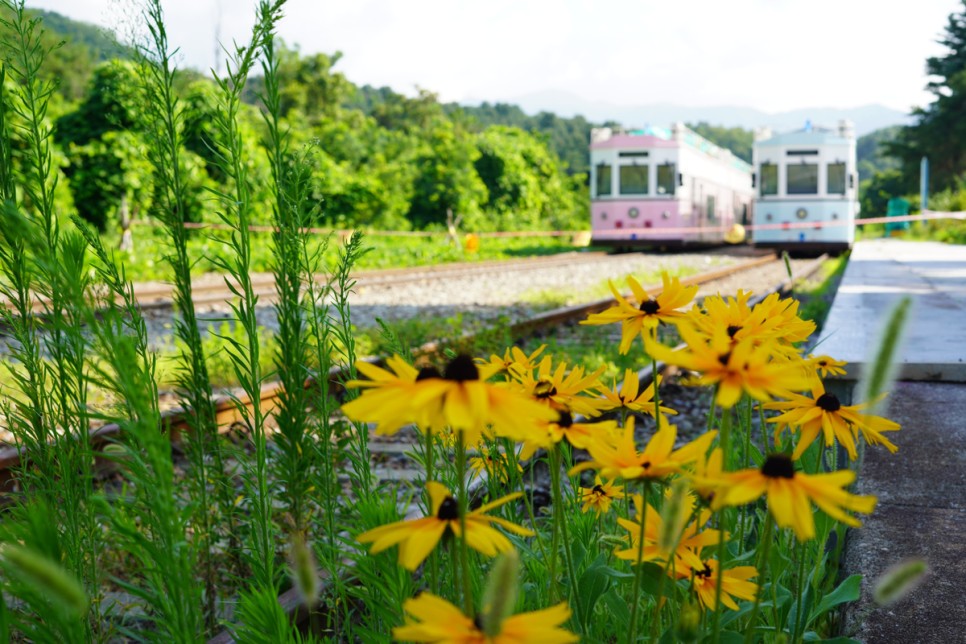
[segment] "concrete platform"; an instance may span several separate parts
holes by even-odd
[[[913,301],[905,342],[900,353],[900,379],[954,382],[966,382],[966,246],[884,239],[856,243],[816,350],[849,362],[848,378],[857,380],[865,363],[878,343],[878,331],[889,312],[903,296],[908,295]]]
[[[892,387],[888,411],[879,412],[901,424],[902,430],[888,436],[900,448],[896,455],[877,447],[865,448],[855,492],[876,495],[880,503],[861,529],[849,531],[843,574],[863,574],[862,599],[848,609],[845,633],[869,644],[917,643],[966,643],[966,406],[966,359],[966,247],[893,240],[877,240],[857,243],[815,351],[851,362],[846,377],[828,387],[850,400],[853,387],[877,345],[879,330],[894,305],[904,294],[912,297],[912,308],[900,354],[899,382]],[[879,607],[872,601],[871,590],[877,577],[892,565],[911,558],[925,559],[931,571],[921,585],[907,597],[891,607]]]

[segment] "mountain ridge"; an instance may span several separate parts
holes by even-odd
[[[592,122],[614,121],[628,127],[637,127],[646,125],[667,126],[675,122],[705,122],[714,125],[752,129],[767,126],[779,132],[801,128],[808,119],[815,125],[835,126],[840,119],[848,119],[854,123],[858,137],[889,126],[911,124],[913,120],[909,114],[875,103],[848,108],[810,107],[772,113],[752,107],[731,105],[694,107],[679,105],[666,101],[643,105],[623,105],[602,100],[589,100],[563,90],[551,90],[528,93],[511,98],[504,102],[517,105],[526,113],[551,111],[563,118],[581,116]],[[462,104],[473,104],[477,99],[461,101]]]

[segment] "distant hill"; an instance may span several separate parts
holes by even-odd
[[[725,127],[738,127],[752,130],[765,125],[777,131],[800,129],[807,120],[817,125],[833,126],[841,119],[850,119],[855,125],[859,136],[890,126],[911,124],[912,120],[910,116],[899,111],[879,105],[869,105],[844,109],[816,107],[777,113],[769,113],[749,107],[732,106],[690,107],[666,103],[635,106],[620,105],[604,101],[590,101],[564,91],[544,91],[520,96],[513,100],[524,112],[533,113],[546,109],[550,105],[556,106],[556,113],[563,117],[581,116],[590,121],[614,120],[628,127],[648,125],[667,126],[675,122],[705,123]]]

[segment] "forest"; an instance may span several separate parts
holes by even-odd
[[[341,52],[307,54],[281,43],[279,72],[284,91],[280,108],[283,124],[311,167],[309,190],[315,207],[314,223],[324,227],[393,230],[438,230],[445,226],[449,212],[468,231],[519,230],[577,230],[586,228],[588,155],[587,144],[592,127],[622,125],[614,122],[592,123],[581,116],[562,117],[550,112],[528,115],[516,105],[484,102],[476,107],[442,102],[427,88],[410,98],[388,87],[357,86],[337,69]],[[62,176],[55,196],[67,211],[73,207],[100,230],[115,231],[122,222],[153,217],[156,191],[145,161],[144,128],[139,122],[138,68],[134,51],[101,29],[51,12],[35,11],[42,19],[46,46],[57,44],[41,74],[57,81],[47,117],[53,125],[55,163]],[[888,198],[905,195],[917,204],[920,158],[929,155],[933,170],[931,185],[936,209],[963,210],[959,195],[966,166],[962,143],[966,130],[961,121],[966,54],[966,32],[962,14],[954,14],[940,40],[949,53],[927,60],[935,102],[914,112],[917,123],[909,127],[893,126],[859,137],[858,152],[863,217],[883,216]],[[191,181],[189,222],[214,221],[209,195],[230,189],[212,157],[218,144],[214,118],[216,85],[212,79],[196,70],[179,70],[176,91],[185,111],[184,160]],[[753,133],[745,129],[701,122],[687,124],[696,132],[750,162]],[[258,102],[263,78],[255,74],[244,89],[241,116],[243,135],[255,144],[266,140]],[[253,195],[263,204],[268,197],[269,169],[265,155],[249,159]]]

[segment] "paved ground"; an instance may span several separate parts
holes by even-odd
[[[966,642],[966,384],[966,304],[966,246],[879,240],[857,244],[824,329],[821,351],[851,363],[848,378],[838,386],[847,390],[861,372],[877,341],[877,331],[900,296],[910,296],[913,301],[906,339],[900,350],[900,379],[893,388],[887,415],[901,424],[902,430],[893,437],[900,450],[894,455],[881,448],[865,449],[857,492],[878,495],[879,505],[860,530],[851,531],[845,559],[846,574],[864,574],[862,599],[850,609],[845,623],[850,635],[867,643],[899,644],[922,642],[942,644]],[[922,585],[894,606],[879,607],[871,599],[871,589],[876,578],[892,565],[913,558],[925,559],[930,570]]]

